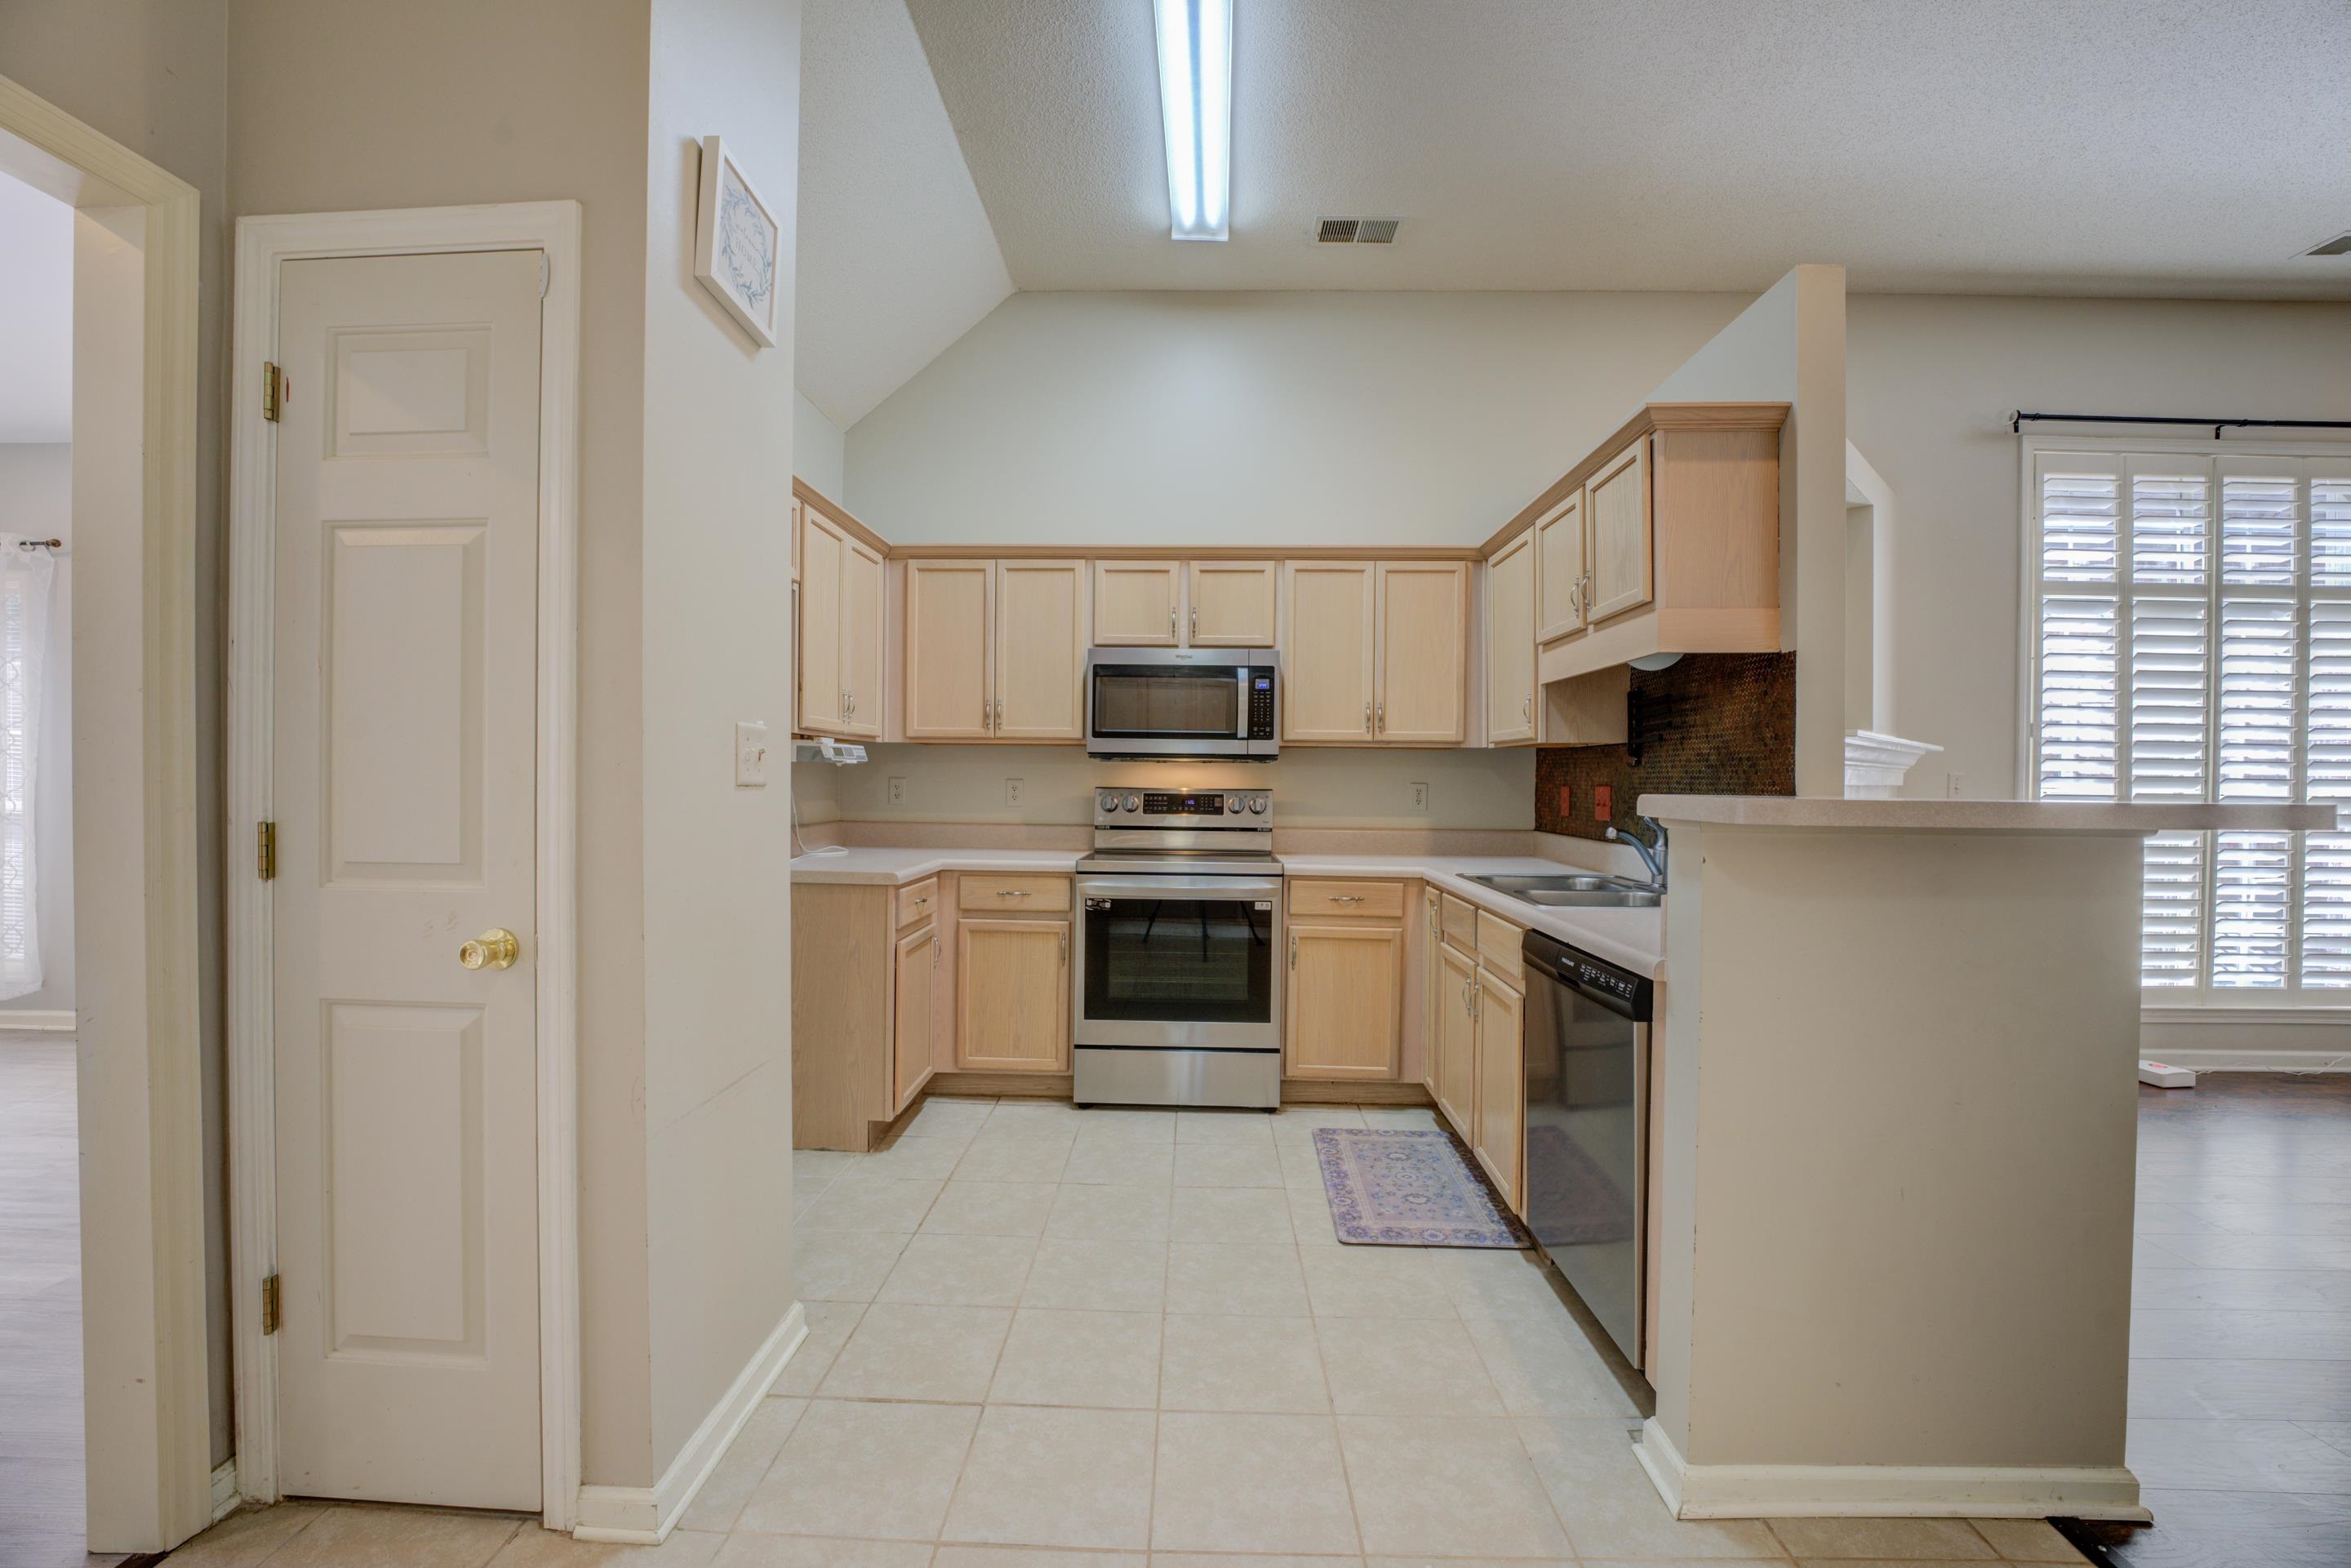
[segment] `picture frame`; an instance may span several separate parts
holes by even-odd
[[[760,347],[777,347],[781,225],[746,173],[726,151],[721,136],[702,139],[695,272],[698,279]]]

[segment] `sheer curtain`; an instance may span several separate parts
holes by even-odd
[[[55,564],[47,549],[27,547],[21,537],[0,533],[0,1000],[38,990],[44,979],[37,916],[36,784],[41,734],[40,699],[47,653],[49,607]]]

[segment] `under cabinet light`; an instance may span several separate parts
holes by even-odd
[[[1161,92],[1171,203],[1171,239],[1224,241],[1229,237],[1232,0],[1155,0]]]

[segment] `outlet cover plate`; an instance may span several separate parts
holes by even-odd
[[[765,721],[738,721],[735,727],[735,785],[739,788],[765,788],[768,782],[767,764],[769,747],[769,727]]]

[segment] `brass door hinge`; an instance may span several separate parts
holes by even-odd
[[[279,422],[286,392],[289,390],[288,380],[274,362],[264,361],[265,382],[263,399],[263,417],[269,422]]]
[[[274,1334],[278,1331],[281,1321],[281,1293],[280,1276],[274,1272],[262,1281],[262,1332],[265,1336]]]
[[[261,880],[273,880],[276,873],[276,837],[274,821],[262,821],[257,823],[256,844],[257,874]]]

